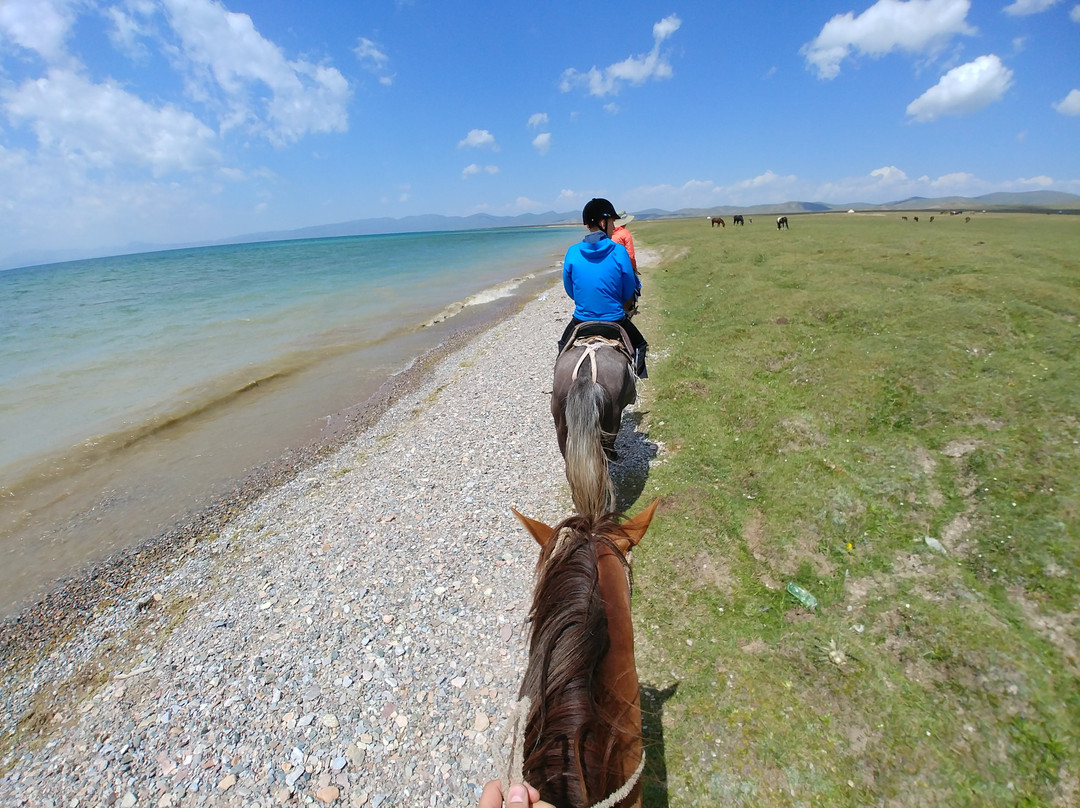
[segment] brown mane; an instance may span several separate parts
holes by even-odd
[[[627,723],[625,709],[616,714],[598,698],[599,671],[611,644],[598,570],[599,558],[609,552],[619,559],[629,577],[629,566],[615,541],[628,537],[613,514],[601,517],[572,516],[553,528],[555,538],[543,545],[537,567],[537,578],[530,615],[529,662],[519,696],[530,698],[533,706],[526,722],[523,771],[526,781],[538,788],[544,800],[562,806],[589,806],[604,799],[626,783],[620,764],[628,745],[640,738],[640,728]]]

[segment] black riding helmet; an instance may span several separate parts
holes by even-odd
[[[606,199],[600,198],[592,198],[585,206],[582,212],[583,225],[588,226],[593,226],[600,227],[601,223],[604,218],[618,219],[619,215],[612,203]]]

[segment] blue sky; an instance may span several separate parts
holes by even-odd
[[[859,0],[776,3],[629,0],[621,3],[395,0],[0,0],[0,256],[52,248],[86,250],[137,243],[177,243],[380,216],[574,211],[595,195],[630,210],[809,201],[880,202],[923,196],[1051,189],[1080,193],[1080,3],[1072,0]]]

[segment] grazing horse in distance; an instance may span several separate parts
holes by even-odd
[[[788,216],[781,216],[777,218],[777,226],[778,230],[783,229],[788,229]]]
[[[659,500],[655,500],[640,515],[623,522],[618,514],[572,516],[553,527],[512,511],[541,547],[529,617],[529,657],[511,727],[516,727],[510,759],[522,761],[520,773],[510,772],[510,778],[519,776],[539,790],[544,799],[566,808],[584,808],[601,804],[626,808],[642,806],[641,774],[644,762],[639,685],[635,661],[631,600],[632,577],[626,554],[640,542],[654,515]]]
[[[711,228],[719,224],[722,228],[726,226],[724,220],[720,217],[711,217],[710,222],[711,220]]]
[[[743,215],[733,215],[733,225],[744,225],[744,219]]]

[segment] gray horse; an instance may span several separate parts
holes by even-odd
[[[632,350],[624,332],[615,324],[583,323],[555,363],[551,409],[555,423],[559,447],[565,462],[565,470],[575,508],[583,515],[599,517],[615,510],[615,493],[607,461],[615,456],[614,446],[624,408],[636,400],[636,378],[630,362]],[[611,338],[613,327],[619,338]],[[606,335],[599,335],[596,331],[606,331]]]

